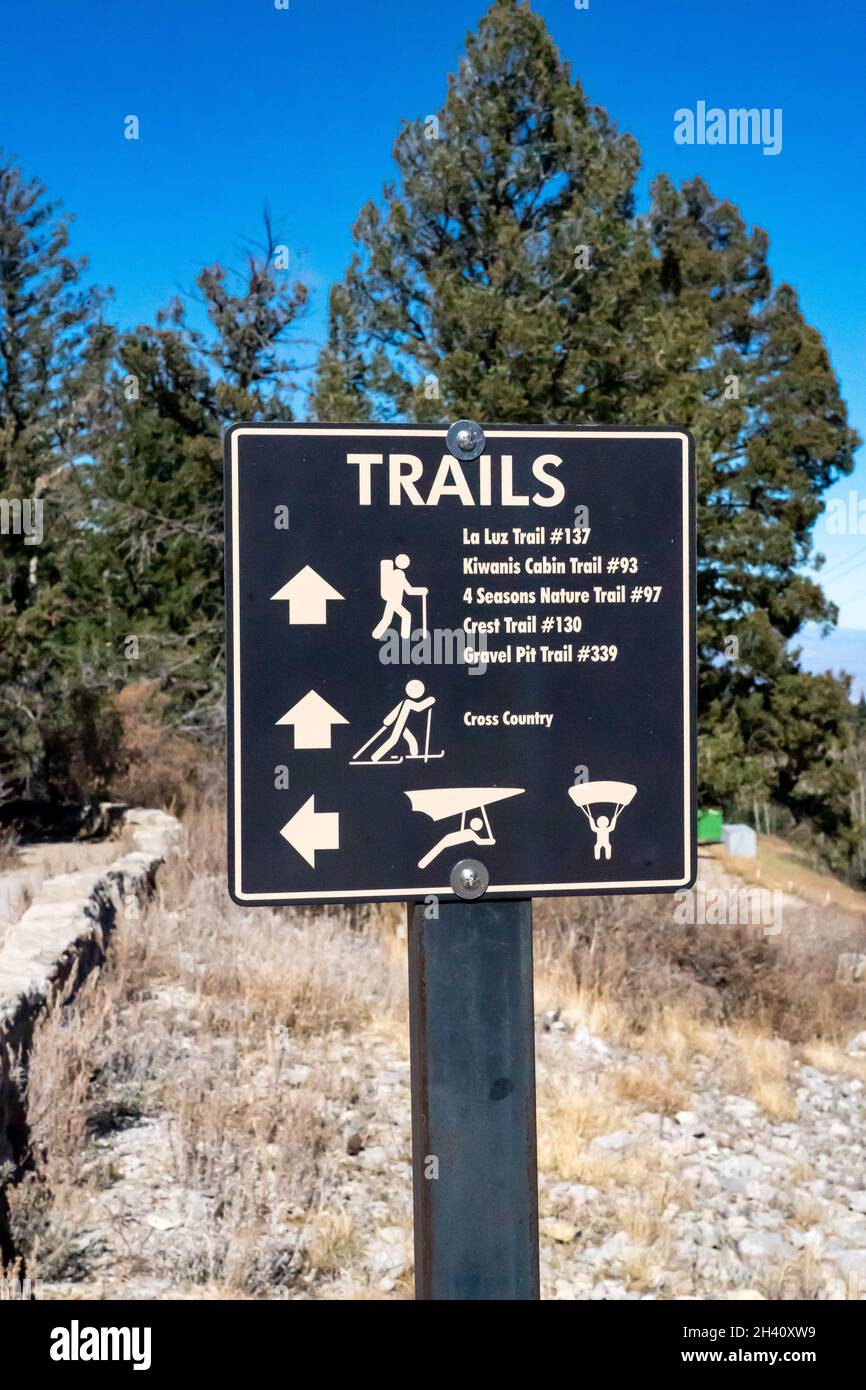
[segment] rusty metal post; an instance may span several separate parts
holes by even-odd
[[[438,918],[426,919],[423,905],[409,905],[409,977],[416,1298],[424,1300],[531,1300],[539,1298],[537,1181],[531,901],[439,903]]]

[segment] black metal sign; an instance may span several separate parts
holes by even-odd
[[[450,895],[461,861],[473,864],[464,881],[494,897],[674,890],[694,877],[694,470],[691,439],[684,430],[506,427],[322,426],[235,425],[226,440],[231,891],[236,902],[266,904],[405,899]]]

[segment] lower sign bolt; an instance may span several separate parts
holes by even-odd
[[[469,900],[477,899],[485,892],[489,884],[489,872],[480,861],[472,859],[465,859],[458,862],[453,868],[450,875],[451,888],[458,897]]]

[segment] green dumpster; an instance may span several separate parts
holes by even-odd
[[[723,813],[720,809],[706,809],[698,809],[697,820],[697,835],[698,843],[720,843],[722,839]]]

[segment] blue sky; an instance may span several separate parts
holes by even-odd
[[[95,0],[8,0],[2,23],[4,58],[0,105],[0,143],[76,214],[75,249],[89,256],[92,278],[115,289],[115,316],[124,326],[149,319],[172,294],[191,287],[197,269],[211,261],[237,261],[244,237],[255,236],[267,201],[315,294],[308,336],[321,336],[327,287],[346,267],[352,220],[392,173],[391,148],[402,118],[435,113],[466,37],[487,7],[476,0],[289,0],[289,10],[277,10],[272,0],[139,0],[133,5]],[[730,1],[720,6],[681,0],[593,0],[579,11],[572,0],[533,0],[587,93],[638,139],[644,158],[641,193],[659,169],[679,180],[698,173],[770,234],[773,275],[796,285],[808,318],[824,333],[855,424],[866,435],[866,283],[863,230],[866,220],[863,138],[866,110],[862,73],[866,17],[853,0]],[[783,109],[783,147],[775,158],[749,146],[677,146],[673,139],[675,110],[703,99],[709,106]],[[863,535],[831,536],[819,525],[818,544],[828,557],[826,586],[846,628],[866,628],[866,514]],[[866,467],[833,490],[844,497],[854,487],[866,501]],[[123,120],[130,113],[141,119],[140,141],[123,139]]]

